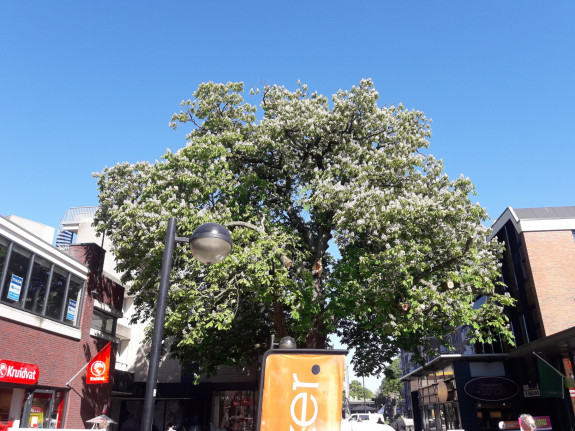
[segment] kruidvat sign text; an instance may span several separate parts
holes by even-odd
[[[0,382],[16,383],[21,384],[27,384],[29,385],[36,384],[39,378],[39,369],[37,365],[24,363],[13,361],[0,359]]]

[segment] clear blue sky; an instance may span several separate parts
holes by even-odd
[[[0,4],[0,81],[1,215],[15,214],[56,227],[68,207],[97,205],[97,187],[91,173],[118,162],[160,159],[167,148],[176,149],[184,145],[184,132],[173,132],[167,125],[180,100],[190,98],[200,82],[244,81],[248,88],[277,83],[294,89],[298,79],[325,95],[350,87],[366,76],[372,78],[384,104],[404,103],[408,108],[423,110],[433,120],[430,152],[444,160],[447,172],[452,178],[464,173],[477,185],[477,200],[486,207],[491,217],[498,217],[507,206],[520,207],[575,205],[573,197],[575,150],[575,1],[402,1],[378,0],[355,2],[345,1],[160,1],[2,0]]]

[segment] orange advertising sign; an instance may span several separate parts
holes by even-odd
[[[258,422],[260,431],[339,431],[341,426],[342,408],[342,396],[346,350],[313,350],[309,349],[289,350],[278,349],[268,351],[264,357],[263,373],[261,397]]]

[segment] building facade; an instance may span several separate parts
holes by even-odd
[[[112,384],[86,384],[86,372],[82,371],[92,357],[112,341],[112,370],[118,340],[114,336],[114,322],[120,316],[124,289],[119,283],[103,271],[104,250],[96,244],[73,244],[64,252],[51,245],[54,229],[19,217],[0,217],[0,423],[4,426],[27,428],[85,428],[89,425],[86,421],[106,411],[111,402]]]
[[[502,280],[505,284],[505,291],[517,301],[516,306],[503,310],[509,317],[515,340],[514,347],[497,342],[491,345],[471,344],[466,336],[466,328],[462,328],[454,334],[460,344],[455,351],[439,347],[437,357],[429,359],[425,366],[415,366],[410,362],[408,352],[402,355],[403,372],[409,411],[414,417],[416,429],[429,431],[463,429],[470,431],[498,429],[503,421],[507,429],[518,429],[517,418],[522,413],[529,413],[538,418],[538,429],[575,430],[575,383],[572,366],[575,355],[575,207],[560,207],[515,209],[508,207],[493,225],[493,238],[506,244],[502,260]],[[483,298],[476,298],[476,306],[481,306]]]

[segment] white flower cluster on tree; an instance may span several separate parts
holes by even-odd
[[[487,241],[490,232],[482,224],[488,216],[483,208],[470,200],[475,191],[469,178],[448,179],[441,161],[428,154],[430,126],[425,114],[398,106],[378,106],[378,94],[370,80],[362,80],[356,87],[335,93],[330,100],[300,84],[294,92],[276,84],[250,93],[251,98],[261,98],[262,119],[256,117],[256,107],[244,101],[242,83],[202,83],[191,100],[184,101],[170,123],[174,129],[190,125],[186,146],[173,153],[168,151],[161,162],[123,163],[98,173],[100,208],[97,215],[97,228],[112,239],[118,266],[135,297],[139,320],[153,317],[167,218],[177,217],[180,236],[188,235],[203,222],[218,222],[230,227],[235,242],[231,256],[218,265],[206,267],[193,260],[185,246],[175,251],[165,335],[175,338],[171,353],[187,363],[199,362],[205,371],[212,371],[222,364],[242,364],[260,355],[271,335],[295,337],[300,347],[325,348],[330,334],[337,333],[350,348],[356,348],[354,365],[359,375],[378,373],[402,349],[414,352],[430,347],[429,339],[444,340],[455,328],[467,324],[476,340],[485,341],[501,336],[509,341],[510,333],[500,307],[513,305],[498,284],[500,243]],[[479,296],[489,296],[481,308],[472,307]],[[330,253],[330,243],[335,242],[338,253]]]

